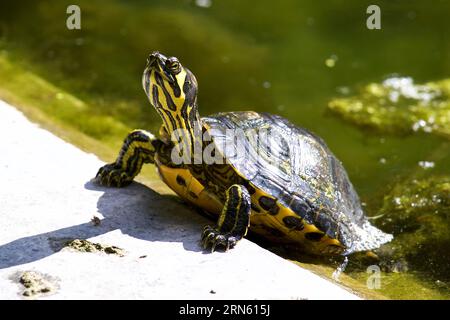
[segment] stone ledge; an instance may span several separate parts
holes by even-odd
[[[31,297],[46,299],[359,299],[355,295],[328,281],[281,258],[247,240],[241,241],[236,248],[226,253],[216,252],[212,254],[203,252],[199,244],[202,226],[210,222],[170,196],[158,194],[142,184],[135,182],[127,188],[119,189],[98,187],[89,182],[103,163],[95,156],[84,152],[31,123],[16,109],[0,101],[0,125],[2,129],[0,167],[1,187],[0,214],[0,299],[15,299],[30,298],[30,293],[25,297],[24,274],[29,278],[45,284],[43,292],[31,293]],[[103,246],[114,246],[122,249],[123,254],[108,254],[108,249],[86,252],[63,246],[70,239],[85,239]],[[95,215],[101,220],[96,223],[90,221]]]

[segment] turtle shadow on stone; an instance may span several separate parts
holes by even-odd
[[[99,227],[105,227],[112,230],[119,229],[125,234],[142,240],[151,241],[178,242],[182,243],[185,250],[197,252],[203,251],[200,244],[200,236],[203,225],[210,223],[204,218],[184,203],[178,197],[171,195],[161,195],[150,188],[138,182],[133,182],[128,186],[121,188],[106,187],[90,181],[85,184],[85,189],[104,192],[97,201],[97,212],[104,216]],[[198,229],[198,232],[191,231]]]
[[[186,251],[202,252],[200,241],[201,230],[204,225],[210,222],[180,201],[175,201],[173,196],[159,194],[141,183],[135,182],[124,188],[110,188],[101,186],[89,181],[84,186],[87,191],[98,191],[103,192],[97,202],[97,210],[104,218],[96,225],[90,221],[81,224],[20,238],[0,246],[0,269],[33,262],[47,257],[61,250],[68,240],[92,238],[118,229],[123,233],[135,238],[152,242],[180,242]],[[108,243],[119,247],[119,243]],[[192,231],[198,229],[197,233]]]

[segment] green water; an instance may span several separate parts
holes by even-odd
[[[372,82],[379,83],[391,75],[410,76],[418,83],[441,80],[450,77],[450,1],[376,1],[381,8],[381,30],[367,30],[365,8],[374,1],[273,1],[211,0],[208,7],[200,7],[197,1],[133,1],[77,0],[82,12],[81,30],[70,31],[65,28],[66,8],[72,1],[21,1],[0,3],[0,47],[12,62],[38,75],[83,100],[90,106],[86,112],[93,116],[108,116],[127,127],[157,129],[161,121],[147,101],[141,87],[140,79],[147,55],[154,50],[177,57],[196,74],[199,84],[199,110],[202,115],[223,111],[242,110],[267,111],[280,114],[320,135],[343,163],[366,208],[368,215],[375,216],[384,205],[383,198],[396,186],[415,177],[421,179],[438,176],[448,180],[450,175],[450,142],[445,138],[423,133],[400,135],[365,130],[344,121],[327,111],[327,105],[334,98],[356,94],[358,88]],[[373,222],[382,227],[391,228],[399,240],[395,244],[401,253],[398,257],[408,261],[408,271],[385,274],[386,279],[379,292],[393,298],[450,298],[450,241],[442,227],[432,241],[417,241],[414,231],[407,228],[394,228],[381,218]],[[64,117],[64,110],[57,110],[57,116],[92,137],[106,142],[105,136],[121,140],[123,132],[115,131],[102,124],[77,125],[70,117]],[[349,268],[349,275],[364,283],[367,276],[364,268]],[[448,207],[435,207],[442,218],[437,224],[450,226]],[[440,252],[439,256],[420,256],[424,250],[413,250],[426,242],[428,251]],[[424,169],[418,165],[419,161],[434,162],[434,168]],[[436,231],[430,227],[420,233],[421,239]],[[442,197],[449,195],[444,189]]]

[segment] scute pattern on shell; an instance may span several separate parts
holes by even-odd
[[[345,254],[373,249],[391,240],[392,236],[383,232],[370,224],[364,214],[358,197],[341,163],[332,153],[321,138],[302,128],[295,126],[286,119],[272,114],[251,112],[228,112],[214,115],[202,119],[210,128],[209,132],[213,138],[217,148],[240,175],[252,182],[255,186],[276,198],[278,203],[291,209],[307,222],[315,225],[329,236],[338,239],[346,248]],[[240,133],[233,137],[227,129],[238,129]],[[257,136],[258,132],[267,134]]]

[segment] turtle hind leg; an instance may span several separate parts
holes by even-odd
[[[251,205],[250,195],[245,187],[241,185],[233,185],[226,191],[226,201],[219,218],[217,227],[206,226],[202,234],[202,244],[205,249],[211,246],[211,252],[215,251],[216,247],[223,247],[226,251],[231,248],[246,235],[250,223]]]
[[[115,162],[107,164],[100,168],[94,180],[96,182],[102,185],[116,187],[122,187],[131,183],[136,175],[139,173],[144,163],[154,163],[154,156],[161,146],[164,143],[149,132],[142,130],[134,130],[126,137],[118,156]]]

